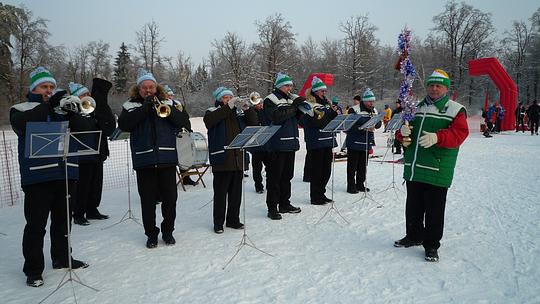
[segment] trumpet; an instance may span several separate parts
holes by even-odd
[[[155,109],[158,116],[158,117],[163,118],[165,118],[169,116],[171,112],[171,110],[170,106],[165,103],[161,101],[155,96],[153,96],[153,100]]]
[[[298,108],[301,112],[311,117],[315,117],[319,120],[323,118],[325,114],[325,112],[318,109],[318,107],[314,107],[309,103],[304,101]]]
[[[91,97],[90,96],[86,96],[82,98],[81,98],[79,103],[80,111],[83,114],[89,114],[93,112],[95,110],[96,104],[95,100]]]

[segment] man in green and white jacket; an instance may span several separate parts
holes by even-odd
[[[418,104],[414,120],[410,122],[410,127],[404,125],[397,134],[398,140],[409,135],[413,142],[405,152],[404,161],[404,178],[407,184],[406,215],[406,236],[394,243],[394,247],[407,247],[423,245],[425,249],[425,260],[430,261],[439,261],[438,251],[443,233],[446,197],[448,189],[451,185],[459,149],[469,133],[466,117],[466,109],[460,104],[450,99],[447,95],[450,85],[450,79],[444,70],[436,69],[431,76],[427,79],[428,95]]]

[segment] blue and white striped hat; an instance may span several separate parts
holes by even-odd
[[[150,80],[157,84],[157,81],[151,72],[150,72],[146,70],[143,69],[139,70],[138,76],[136,84],[139,85],[140,85],[140,83],[146,80]]]
[[[220,101],[222,97],[227,95],[234,96],[233,92],[225,87],[218,87],[213,93],[213,95],[216,101]]]
[[[69,85],[69,89],[72,95],[79,97],[84,94],[86,93],[90,93],[88,89],[89,88],[87,88],[81,84],[70,82]]]

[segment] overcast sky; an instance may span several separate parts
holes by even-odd
[[[442,12],[446,2],[429,0],[407,1],[360,0],[352,1],[293,0],[239,1],[217,1],[193,0],[189,1],[155,0],[151,1],[133,0],[30,0],[24,1],[0,0],[0,2],[15,5],[23,4],[37,16],[48,19],[48,28],[52,35],[49,42],[54,45],[63,45],[69,48],[93,41],[101,40],[110,43],[112,53],[116,53],[121,43],[134,44],[135,34],[144,24],[153,20],[158,24],[161,34],[165,39],[161,52],[164,56],[175,56],[179,49],[191,57],[196,64],[208,55],[213,40],[222,38],[227,31],[235,32],[248,42],[253,42],[257,40],[255,20],[262,20],[275,13],[281,13],[291,24],[298,41],[302,42],[310,36],[318,42],[327,38],[340,38],[344,35],[339,30],[339,24],[351,16],[368,14],[371,22],[378,28],[376,35],[383,45],[396,45],[397,36],[405,24],[413,30],[413,34],[423,39],[433,26],[432,17]],[[499,36],[509,29],[513,20],[527,20],[540,6],[540,1],[526,0],[503,1],[499,0],[475,0],[466,2],[476,8],[492,14],[492,20]]]

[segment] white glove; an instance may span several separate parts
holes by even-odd
[[[72,95],[68,95],[70,96],[63,97],[60,101],[59,105],[61,109],[67,112],[78,113],[79,108],[77,104],[80,104],[80,99],[77,97]]]
[[[400,131],[400,132],[403,137],[407,137],[411,135],[411,131],[410,127],[406,126],[408,125],[405,125],[405,124],[401,126]]]
[[[232,98],[228,101],[228,105],[230,109],[233,109],[235,106],[238,101],[239,103],[240,98],[238,97],[234,97]]]
[[[422,132],[423,135],[419,138],[419,144],[424,148],[428,148],[436,144],[438,140],[437,134],[429,132],[423,131]]]

